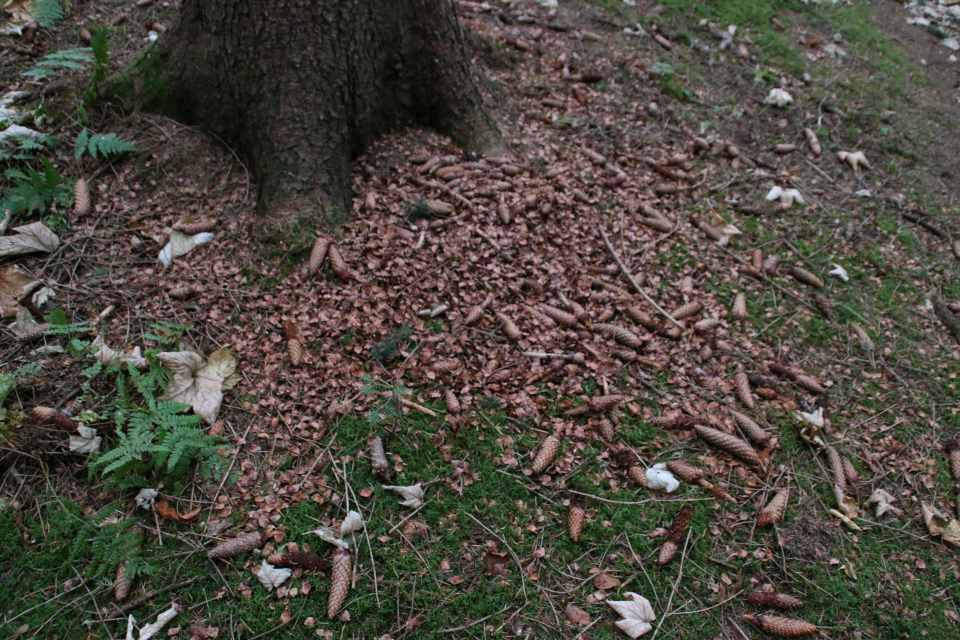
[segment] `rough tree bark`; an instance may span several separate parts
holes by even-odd
[[[206,128],[239,152],[251,168],[259,184],[259,207],[268,228],[290,225],[332,226],[346,219],[351,207],[350,161],[380,135],[410,124],[430,127],[449,136],[465,150],[482,154],[500,153],[502,141],[496,125],[485,109],[475,84],[452,0],[183,0],[179,24],[164,37],[149,69],[154,87],[162,86],[162,108],[180,120]]]

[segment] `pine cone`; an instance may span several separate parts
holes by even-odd
[[[720,326],[720,320],[713,318],[707,318],[697,322],[693,326],[694,331],[698,333],[705,333],[713,330]]]
[[[626,312],[629,317],[649,331],[655,332],[661,328],[661,324],[640,308],[635,306],[626,308]]]
[[[846,487],[846,477],[841,457],[835,448],[828,446],[825,450],[831,474],[833,478],[834,485],[840,489],[840,491],[845,493]]]
[[[738,503],[737,499],[726,491],[721,487],[710,483],[705,480],[701,480],[700,484],[709,491],[717,498],[734,504]]]
[[[604,323],[594,323],[592,326],[593,330],[609,336],[622,345],[636,349],[641,349],[644,345],[644,341],[628,330],[620,326]]]
[[[824,295],[820,293],[815,293],[812,297],[815,305],[820,312],[826,319],[831,321],[835,319],[835,313],[832,305],[829,299]]]
[[[127,560],[122,560],[119,564],[117,568],[114,585],[115,602],[121,602],[126,599],[130,592],[132,585],[132,581],[127,575],[126,569],[128,564]]]
[[[592,415],[599,415],[624,402],[631,399],[631,396],[621,395],[609,395],[607,396],[601,396],[590,399],[586,405],[567,411],[565,415],[569,416]]]
[[[789,492],[785,490],[778,492],[764,508],[760,511],[757,521],[757,526],[764,527],[771,526],[779,522],[783,515],[789,500]]]
[[[756,389],[757,396],[758,395],[766,400],[771,401],[777,399],[777,393],[774,389],[766,387],[760,387]]]
[[[852,328],[857,337],[862,348],[868,351],[872,351],[875,347],[875,344],[866,331],[857,323],[851,323]]]
[[[756,280],[761,281],[765,280],[765,276],[764,272],[754,268],[753,266],[748,265],[744,265],[739,267],[739,272]]]
[[[459,414],[461,411],[461,405],[456,395],[453,391],[449,389],[445,391],[445,402],[448,412],[452,414]]]
[[[511,340],[518,341],[522,339],[523,335],[513,320],[505,314],[501,312],[497,312],[496,317],[501,321],[504,332]]]
[[[690,484],[694,484],[699,482],[704,479],[705,475],[703,471],[691,465],[683,460],[672,460],[667,463],[668,469],[675,475],[684,481]]]
[[[306,274],[311,275],[317,272],[326,258],[331,244],[331,239],[323,235],[318,235],[314,243],[308,263],[306,267]]]
[[[326,558],[306,553],[274,553],[267,557],[267,562],[275,567],[301,568],[307,571],[324,572],[330,569],[331,562]]]
[[[544,315],[545,315],[554,321],[559,325],[568,328],[575,328],[579,321],[575,315],[548,305],[541,305],[540,308]]]
[[[342,280],[348,280],[351,278],[351,274],[339,250],[336,245],[330,244],[327,254],[329,258],[331,267],[335,274]]]
[[[173,225],[173,229],[191,236],[200,233],[209,231],[215,228],[217,224],[217,220],[213,219],[208,219],[199,221],[189,222],[182,221]]]
[[[783,637],[795,637],[818,632],[817,626],[805,621],[791,619],[774,616],[754,616],[744,615],[743,618],[755,626],[760,630],[766,633]]]
[[[577,302],[569,299],[560,291],[556,291],[557,297],[563,306],[564,306],[581,319],[585,319],[589,317],[589,315],[584,307]]]
[[[382,439],[378,436],[372,439],[370,443],[370,456],[373,474],[382,481],[389,482],[393,480],[394,474],[387,460]]]
[[[544,440],[540,447],[531,467],[533,473],[540,474],[548,468],[558,453],[560,445],[560,438],[555,435],[551,435]]]
[[[77,430],[80,424],[68,416],[54,409],[47,407],[37,406],[32,409],[35,416],[43,420],[53,422],[62,428],[73,431]]]
[[[734,319],[738,321],[744,320],[747,316],[746,295],[742,292],[738,292],[735,297],[731,314]]]
[[[694,301],[683,305],[672,312],[670,314],[674,319],[679,320],[696,315],[702,310],[702,305],[698,302]]]
[[[796,384],[801,387],[812,393],[820,395],[825,395],[826,391],[816,379],[812,377],[804,375],[796,375],[795,380]]]
[[[692,506],[686,505],[680,510],[672,523],[667,535],[665,543],[661,549],[655,566],[659,568],[663,566],[673,558],[685,536],[688,523],[693,514],[694,510]]]
[[[726,451],[753,465],[762,466],[761,461],[756,451],[747,443],[733,436],[713,428],[700,425],[694,425],[694,430],[699,437],[710,444]]]
[[[665,219],[657,218],[641,217],[640,222],[645,225],[665,233],[673,230],[674,226],[671,222]]]
[[[445,360],[441,360],[434,362],[430,365],[430,370],[440,374],[451,372],[461,368],[461,361],[454,359],[449,359]]]
[[[492,301],[492,294],[486,298],[484,302],[472,308],[462,322],[462,326],[468,326],[474,323],[480,319],[489,303]]]
[[[612,442],[615,437],[615,430],[613,422],[606,418],[602,418],[598,426],[598,431],[601,437],[608,442]]]
[[[290,361],[292,366],[298,366],[302,363],[303,357],[303,348],[299,340],[295,338],[288,338],[287,343],[287,348]]]
[[[213,559],[233,557],[253,550],[265,543],[268,537],[266,533],[260,532],[239,535],[234,538],[221,542],[208,552],[208,558]]]
[[[767,363],[767,368],[774,374],[792,381],[796,380],[797,374],[789,368],[776,362]]]
[[[333,554],[332,569],[332,578],[327,613],[328,619],[333,619],[343,606],[350,587],[352,570],[351,566],[352,562],[349,550],[339,549]]]
[[[816,288],[822,288],[825,286],[823,281],[819,277],[808,271],[799,267],[794,267],[789,270],[789,274],[795,278],[798,281],[809,286]]]
[[[748,438],[762,448],[767,448],[770,444],[770,435],[749,417],[741,413],[732,410],[731,413],[740,428]]]
[[[795,597],[780,593],[752,592],[746,595],[745,598],[749,604],[761,608],[773,608],[786,610],[799,608],[803,606],[803,602]]]
[[[960,480],[960,442],[956,439],[950,439],[944,444],[949,457],[951,470],[954,479]]]
[[[88,189],[87,184],[84,178],[79,178],[76,183],[75,188],[75,194],[74,211],[77,216],[84,216],[90,213],[91,207],[91,201]]]
[[[841,461],[847,482],[854,485],[858,484],[862,479],[848,458],[843,457]],[[960,468],[955,466],[954,469]]]
[[[570,537],[573,542],[579,542],[584,524],[585,518],[585,510],[581,504],[573,503],[572,502],[568,516],[568,528]]]
[[[743,404],[750,409],[754,409],[756,405],[755,399],[751,390],[749,381],[747,376],[743,371],[736,374],[734,379],[738,397]]]

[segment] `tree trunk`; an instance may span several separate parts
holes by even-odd
[[[499,129],[485,110],[474,82],[452,0],[184,0],[179,25],[166,36],[151,72],[163,79],[165,110],[178,119],[208,129],[241,154],[259,183],[259,210],[267,227],[332,226],[345,220],[351,208],[350,162],[381,134],[412,124],[430,127],[449,136],[466,151],[489,155],[502,150]]]

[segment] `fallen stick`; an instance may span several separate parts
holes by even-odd
[[[116,607],[119,612],[125,615],[150,600],[162,594],[184,588],[202,580],[215,577],[217,572],[210,572],[180,582],[169,585],[160,589],[151,591],[121,607]]]
[[[648,295],[643,290],[636,281],[612,245],[606,232],[601,227],[600,232],[608,250],[614,258],[623,273],[628,279],[636,291],[656,309],[661,314],[674,324],[682,329],[686,328],[674,318]]]

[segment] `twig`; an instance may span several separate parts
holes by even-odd
[[[664,610],[664,614],[660,620],[652,637],[651,640],[654,640],[662,627],[667,618],[671,615],[670,610],[672,603],[673,597],[676,592],[678,586],[683,577],[683,571],[687,549],[692,532],[690,529],[688,532],[682,554],[680,567],[677,578],[672,589],[666,608]]]
[[[641,288],[628,269],[612,245],[606,232],[601,228],[599,230],[608,250],[611,254],[622,271],[637,292],[646,300],[660,313],[675,325],[682,329],[686,328],[674,318],[658,304]]]
[[[451,633],[465,630],[492,618],[505,612],[515,605],[508,605],[499,611],[458,627],[440,630],[438,633]]]
[[[217,574],[214,572],[210,572],[155,590],[151,591],[121,607],[117,607],[120,613],[125,615],[150,600],[162,594],[184,588],[202,580],[212,578]]]

